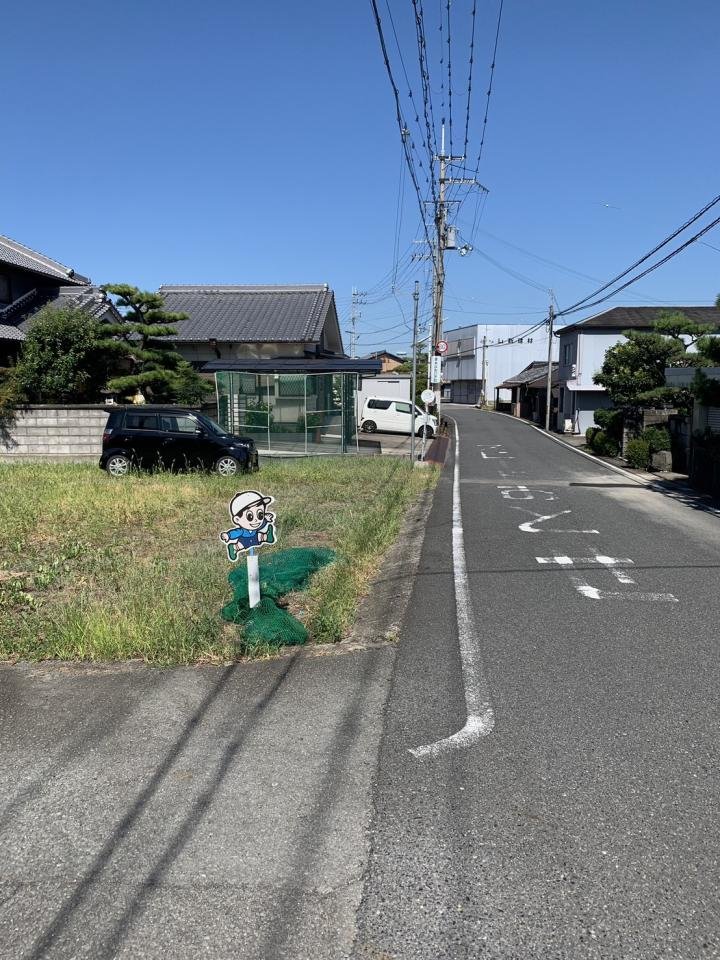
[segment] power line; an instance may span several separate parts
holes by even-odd
[[[451,62],[452,58],[451,37],[451,0],[447,0],[446,6],[447,14],[447,45],[448,49],[447,56],[448,88],[448,108],[449,130],[449,150],[451,157],[453,154],[453,125],[452,102],[452,69]]]
[[[489,110],[493,88],[495,67],[503,12],[504,0],[500,0],[495,36],[492,59],[490,67],[490,75],[488,88],[486,96],[486,102],[481,134],[481,138],[475,170],[474,177],[477,178],[484,148]],[[478,218],[478,214],[480,199],[479,196],[476,203],[472,229],[471,230],[471,240],[474,235],[475,226]]]
[[[720,194],[706,204],[702,209],[689,219],[646,254],[621,273],[597,289],[592,293],[566,308],[558,316],[567,314],[591,306],[609,299],[612,294],[591,304],[586,302],[604,291],[626,276],[660,250],[674,239],[709,210],[720,202]],[[705,233],[712,227],[708,227],[699,233],[690,241],[679,248],[670,256],[673,256]],[[662,260],[651,269],[643,272],[631,282],[635,282],[672,257],[667,257]],[[631,284],[627,283],[620,287],[616,292],[624,289]],[[717,224],[720,220],[716,220],[711,226]]]
[[[416,37],[423,103],[423,111],[426,128],[428,143],[432,143],[433,155],[437,154],[437,142],[428,64],[422,0],[412,0],[415,19]],[[433,177],[432,182],[432,190],[433,200],[436,201],[436,193]]]
[[[720,223],[720,217],[718,217],[688,240],[660,260],[643,271],[638,275],[604,296],[589,303],[584,302],[579,306],[558,312],[557,316],[563,316],[598,305],[614,297],[623,290],[660,267],[676,256],[710,230]],[[644,257],[640,262],[648,258]],[[626,275],[627,271],[622,276]]]
[[[466,156],[469,136],[469,127],[472,83],[472,79],[474,59],[474,47],[476,20],[476,6],[477,0],[473,0],[471,16],[471,31],[469,61],[468,76],[467,97],[464,138],[463,155]]]
[[[376,0],[370,0],[374,16],[383,58],[395,100],[396,112],[396,117],[407,164],[413,184],[418,202],[421,219],[428,244],[432,245],[427,223],[425,217],[424,203],[410,154],[407,147],[407,143],[401,132],[405,129],[400,103],[399,92],[393,74],[388,55],[384,34]]]

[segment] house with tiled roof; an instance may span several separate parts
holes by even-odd
[[[504,406],[509,406],[508,412],[515,416],[541,423],[545,421],[547,393],[548,361],[533,361],[522,370],[496,386],[495,409],[502,410]],[[553,361],[551,376],[551,394],[553,407],[557,396],[557,387],[558,364]],[[510,390],[511,398],[509,404],[503,404],[499,398],[499,390]]]
[[[626,339],[623,335],[624,330],[653,331],[655,322],[666,312],[681,312],[691,321],[706,324],[714,324],[720,331],[720,308],[705,306],[642,306],[636,307],[617,306],[559,329],[556,333],[560,343],[558,382],[559,406],[557,417],[557,430],[582,434],[594,423],[593,410],[612,406],[606,390],[593,382],[593,375],[600,370],[607,350]]]
[[[98,318],[117,320],[119,315],[105,294],[86,277],[67,266],[7,237],[0,236],[0,367],[13,362],[38,310],[45,306],[63,307],[70,306],[89,311]]]

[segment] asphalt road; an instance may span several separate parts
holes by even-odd
[[[645,489],[509,418],[455,407],[461,442],[459,483],[468,577],[474,621],[470,666],[489,692],[495,719],[493,730],[470,744],[419,760],[408,750],[449,737],[465,725],[467,710],[454,601],[452,556],[453,470],[446,467],[432,510],[420,567],[395,664],[375,785],[372,846],[358,922],[354,958],[603,958],[700,958],[720,955],[718,748],[720,518]]]
[[[469,600],[458,627],[452,460],[442,473],[399,643],[319,656],[308,650],[274,661],[220,668],[174,669],[48,665],[0,667],[0,960],[230,960],[366,960],[463,958],[690,959],[719,955],[717,762],[720,518],[646,489],[507,418],[460,408],[460,490]],[[489,700],[494,720],[465,741],[419,757],[408,751],[452,736],[466,724],[468,705]],[[384,589],[389,597],[406,594],[408,570],[395,567]]]

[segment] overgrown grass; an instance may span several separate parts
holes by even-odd
[[[32,464],[0,465],[0,660],[55,658],[92,661],[138,659],[159,664],[229,661],[237,656],[237,628],[221,621],[219,611],[232,593],[226,577],[230,567],[218,534],[230,526],[227,504],[237,489],[256,486],[275,497],[281,547],[323,545],[337,550],[338,561],[321,572],[296,605],[316,641],[334,641],[346,634],[377,558],[395,538],[407,506],[435,479],[432,471],[413,471],[410,463],[390,457],[276,461],[256,476],[234,481],[207,475],[140,474],[114,481],[93,466]]]

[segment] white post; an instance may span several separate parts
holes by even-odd
[[[259,605],[260,599],[259,559],[253,546],[249,550],[247,558],[249,605],[251,609]]]

